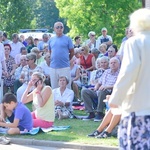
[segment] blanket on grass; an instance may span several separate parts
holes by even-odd
[[[53,126],[49,128],[42,128],[38,127],[31,129],[33,130],[27,131],[21,131],[20,135],[21,134],[24,134],[35,135],[42,131],[43,132],[48,133],[46,132],[56,131],[60,131],[65,130],[71,127],[69,126]],[[7,132],[8,128],[4,128],[0,127],[0,134],[7,134]]]

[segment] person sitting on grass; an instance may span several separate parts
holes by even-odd
[[[6,93],[3,98],[1,106],[1,110],[0,125],[1,127],[5,127],[8,128],[7,133],[12,135],[27,132],[31,130],[33,125],[32,118],[30,111],[26,106],[21,103],[17,102],[17,100],[16,96],[11,93]],[[6,123],[5,120],[6,116],[10,123]]]
[[[59,83],[59,88],[53,89],[54,98],[55,104],[55,116],[59,118],[57,119],[61,119],[70,118],[72,117],[72,102],[74,98],[74,92],[71,90],[67,88],[67,85],[69,82],[68,78],[65,76],[60,76],[58,81]]]
[[[24,93],[21,100],[24,103],[28,103],[32,101],[33,101],[33,105],[35,109],[32,113],[33,123],[33,127],[35,127],[48,128],[52,126],[55,118],[54,103],[52,91],[51,87],[44,84],[45,78],[44,74],[39,72],[34,72],[31,77],[31,80],[30,80]],[[34,87],[34,89],[31,93],[30,91],[31,87]]]
[[[95,131],[88,135],[88,137],[102,138],[106,138],[111,137],[111,134],[113,130],[119,122],[121,117],[121,114],[118,110],[118,113],[114,114],[113,115],[113,110],[109,109],[105,116],[104,117],[101,123],[97,129]]]

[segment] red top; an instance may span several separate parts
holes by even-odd
[[[95,55],[91,54],[88,54],[88,56],[86,60],[82,54],[80,57],[80,65],[83,66],[84,69],[86,69],[92,66],[92,57]],[[91,69],[91,71],[92,71],[92,70]]]

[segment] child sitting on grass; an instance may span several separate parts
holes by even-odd
[[[5,127],[8,128],[7,134],[19,134],[25,132],[27,132],[32,129],[33,124],[32,121],[31,113],[29,109],[23,104],[22,103],[18,103],[17,100],[16,96],[10,93],[8,93],[4,95],[1,106],[1,110],[0,125],[1,127]],[[5,120],[5,116],[10,122],[11,123],[6,123]]]

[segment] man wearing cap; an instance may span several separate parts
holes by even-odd
[[[102,35],[98,37],[97,41],[97,45],[99,45],[103,43],[105,43],[107,46],[107,48],[113,43],[112,38],[110,35],[107,35],[107,29],[105,27],[101,29]]]
[[[95,39],[96,33],[94,31],[90,31],[88,34],[89,39],[85,41],[85,45],[87,45],[90,49],[91,51],[93,48],[97,48],[97,46],[96,37]]]

